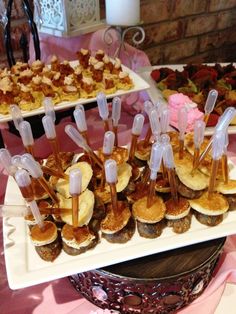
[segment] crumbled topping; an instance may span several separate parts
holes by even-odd
[[[83,49],[83,48],[79,51],[84,55],[86,55],[90,52],[86,49]]]
[[[74,72],[76,75],[80,75],[82,73],[82,69],[81,66],[77,66],[74,70]]]
[[[30,92],[30,88],[27,86],[23,84],[19,83],[18,85],[19,85],[21,91],[26,93]]]
[[[70,76],[66,76],[64,79],[64,84],[67,85],[73,85],[73,80],[74,82],[73,77],[72,75],[68,75]]]
[[[108,63],[110,62],[110,58],[106,55],[104,55],[103,60],[103,62],[107,64]]]
[[[58,80],[59,79],[61,75],[60,72],[56,72],[54,76],[53,77],[54,80]]]
[[[99,62],[98,61],[96,58],[92,57],[90,57],[89,59],[89,63],[90,65],[94,65]]]
[[[102,62],[97,62],[94,66],[94,67],[96,70],[100,70],[103,69],[104,63]]]
[[[20,77],[29,77],[33,76],[33,72],[29,69],[27,69],[21,72],[20,73]]]
[[[64,87],[64,90],[68,92],[77,92],[77,88],[74,86],[68,85]]]
[[[10,79],[9,77],[3,77],[0,81],[0,90],[2,90],[4,94],[7,92],[11,92],[13,89],[13,84]]]
[[[94,81],[92,80],[94,79],[87,77],[85,77],[82,79],[85,84],[92,85]]]
[[[120,72],[119,74],[119,78],[122,79],[128,76],[128,73],[126,72]]]
[[[52,81],[48,78],[44,76],[43,75],[42,82],[43,83],[47,85],[52,85]]]
[[[42,78],[41,77],[37,75],[38,76],[36,76],[32,78],[32,82],[36,85],[37,85],[41,84],[42,80]]]
[[[113,66],[117,69],[119,69],[121,66],[121,62],[119,58],[116,58],[115,61],[115,65]]]
[[[43,66],[43,63],[39,60],[37,60],[33,62],[31,66],[34,70],[34,68],[39,68]]]

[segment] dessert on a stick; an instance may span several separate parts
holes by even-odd
[[[173,153],[172,148],[170,143],[166,143],[163,147],[163,156],[164,164],[167,170],[168,176],[171,192],[171,198],[165,202],[166,209],[165,216],[167,220],[167,225],[173,228],[173,232],[180,233],[186,232],[190,228],[191,222],[190,206],[189,202],[186,198],[180,197],[178,195],[177,183],[175,173],[175,166]]]
[[[21,191],[22,195],[27,202],[31,210],[35,220],[36,224],[31,228],[30,235],[31,240],[34,246],[36,251],[43,260],[48,261],[54,261],[56,257],[60,254],[61,250],[61,243],[58,234],[56,225],[50,221],[44,221],[41,215],[37,204],[34,199],[33,192],[29,175],[27,171],[23,169],[19,169],[15,174],[15,178],[18,185]]]
[[[72,197],[72,225],[66,224],[63,226],[61,234],[62,238],[62,243],[63,249],[67,254],[72,255],[77,255],[82,253],[95,246],[97,242],[95,235],[89,229],[87,225],[80,225],[79,222],[80,209],[79,206],[79,198],[82,191],[82,175],[79,169],[74,169],[70,171],[69,191]]]
[[[20,133],[23,144],[27,153],[32,154],[30,155],[34,156],[34,141],[31,127],[29,122],[27,121],[22,121],[19,125],[19,133]]]
[[[135,224],[130,211],[128,203],[125,201],[118,201],[117,198],[116,184],[117,180],[117,165],[115,161],[111,159],[107,159],[105,163],[105,171],[106,181],[110,187],[111,201],[107,206],[106,212],[106,216],[101,222],[100,229],[101,227],[102,235],[108,242],[115,243],[124,243],[131,239],[135,231]]]
[[[210,177],[208,191],[204,193],[200,198],[196,199],[190,200],[191,207],[195,210],[196,217],[200,222],[209,226],[214,226],[220,223],[223,219],[223,214],[228,211],[229,207],[227,200],[223,195],[216,192],[215,191],[216,178],[219,164],[221,158],[224,150],[225,139],[225,135],[224,130],[216,130],[213,136],[212,149],[212,164]]]
[[[147,238],[155,238],[159,236],[162,232],[164,226],[163,219],[165,215],[165,210],[166,210],[164,202],[161,197],[155,195],[155,186],[156,182],[157,174],[160,168],[162,157],[162,144],[158,142],[153,144],[151,154],[149,168],[150,166],[150,182],[148,187],[147,196],[142,197],[135,202],[132,206],[132,211],[133,215],[137,222],[137,226],[138,230],[140,236]]]

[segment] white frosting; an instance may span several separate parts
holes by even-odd
[[[21,91],[26,93],[30,92],[30,88],[27,86],[23,84],[19,83],[18,85],[20,86]]]
[[[77,88],[75,86],[67,85],[64,87],[64,90],[67,92],[77,92]]]
[[[119,58],[116,58],[115,61],[115,65],[113,66],[117,69],[119,69],[121,66],[121,62]]]
[[[10,93],[13,89],[13,84],[9,78],[10,77],[3,77],[0,81],[0,90],[2,90],[4,94],[9,91]]]
[[[92,57],[90,57],[89,59],[89,63],[90,65],[94,65],[99,62],[98,61],[96,58]]]
[[[99,70],[103,69],[104,63],[102,62],[98,62],[94,65],[94,69]]]
[[[53,55],[51,59],[51,63],[53,63],[57,61],[58,61],[58,59],[56,55]]]
[[[31,66],[33,68],[38,68],[42,66],[44,64],[39,60],[37,60],[33,62]]]
[[[73,76],[69,75],[70,76],[66,76],[64,79],[64,84],[67,85],[72,85],[74,80],[73,81]]]
[[[41,84],[42,80],[42,78],[41,77],[37,75],[38,76],[36,76],[32,78],[32,82],[37,85]]]
[[[93,79],[92,79],[88,77],[85,77],[82,79],[85,84],[92,85],[93,83]]]
[[[126,72],[120,72],[119,74],[119,78],[122,79],[128,76],[128,73]]]
[[[52,81],[48,78],[44,76],[43,75],[42,82],[43,83],[47,85],[52,85]]]
[[[97,53],[95,54],[104,54],[104,51],[101,49],[97,50]]]
[[[27,69],[21,72],[20,73],[20,77],[29,77],[33,76],[33,72],[29,69]]]
[[[83,55],[87,55],[89,51],[87,49],[83,49],[83,47],[80,51]]]
[[[54,76],[53,77],[54,80],[58,80],[59,79],[61,75],[60,72],[56,72]]]
[[[106,55],[104,55],[103,60],[103,62],[107,64],[108,63],[110,62],[110,58]]]
[[[80,75],[82,72],[82,68],[79,66],[78,66],[74,69],[74,73],[77,75]]]

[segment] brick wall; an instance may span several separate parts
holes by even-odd
[[[148,55],[152,64],[166,64],[196,62],[224,62],[235,61],[236,41],[236,0],[141,0],[141,17],[146,34],[145,40],[141,47]]]
[[[141,0],[141,17],[146,34],[145,40],[140,48],[146,52],[150,59],[152,64],[166,64],[196,62],[224,62],[235,61],[234,54],[236,50],[236,0]],[[22,31],[29,33],[28,26],[22,9],[20,0],[14,0],[12,16],[12,44],[16,51],[17,60],[21,58],[21,53],[19,45],[19,41]],[[0,29],[0,67],[6,65],[6,57],[4,49],[2,29]],[[102,18],[104,15],[104,0],[101,0],[101,4]]]

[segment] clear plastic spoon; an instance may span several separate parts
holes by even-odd
[[[10,106],[10,112],[13,119],[14,124],[16,129],[19,131],[19,126],[20,124],[23,120],[22,114],[20,109],[18,105],[13,104],[11,105]]]
[[[29,122],[27,121],[22,121],[19,125],[19,133],[20,133],[23,144],[27,152],[34,156],[34,141],[31,126]]]
[[[105,132],[109,131],[109,125],[108,118],[109,114],[107,101],[106,96],[103,92],[101,92],[97,94],[97,98],[96,96],[98,106],[99,114],[102,119],[104,123],[104,130]]]
[[[31,181],[30,177],[27,171],[23,169],[19,169],[15,174],[15,179],[21,191],[22,195],[29,205],[35,220],[41,229],[43,229],[44,225],[44,223],[37,204],[35,200],[34,201],[34,196],[32,188]]]
[[[120,118],[121,112],[121,99],[118,97],[114,97],[112,101],[112,119],[113,131],[115,135],[115,143],[114,143],[117,148],[118,145],[118,123]]]
[[[139,137],[142,131],[143,126],[144,122],[144,116],[141,114],[137,114],[134,118],[132,128],[132,134],[131,145],[129,155],[129,162],[132,162],[134,158],[136,148],[137,144],[138,137]]]
[[[156,183],[157,173],[159,170],[161,165],[162,157],[163,153],[162,144],[158,142],[155,142],[152,146],[150,160],[149,166],[150,170],[150,181],[148,194],[147,199],[147,208],[151,207],[152,206],[154,202],[155,188]]]
[[[183,107],[179,109],[178,114],[178,120],[179,138],[179,159],[183,159],[184,149],[184,139],[187,126],[187,111],[186,107]]]
[[[79,223],[79,195],[81,194],[82,190],[82,174],[80,170],[78,169],[74,169],[70,171],[69,178],[69,188],[70,194],[72,197],[72,217],[73,227],[76,228],[78,227]]]
[[[213,110],[218,96],[218,91],[213,89],[214,90],[211,90],[208,94],[208,96],[205,104],[204,111],[205,115],[204,116],[204,121],[207,126],[207,123],[209,119],[210,114]]]

